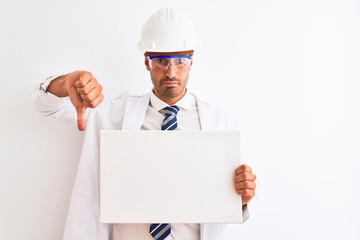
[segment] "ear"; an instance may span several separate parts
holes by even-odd
[[[147,70],[150,71],[149,60],[147,56],[144,56],[144,62]]]

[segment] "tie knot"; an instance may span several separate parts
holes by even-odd
[[[179,107],[175,105],[170,105],[172,106],[168,106],[162,109],[165,111],[165,115],[172,115],[176,116],[180,109]]]

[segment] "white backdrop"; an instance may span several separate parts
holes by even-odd
[[[103,84],[108,98],[124,90],[138,95],[148,91],[151,86],[148,74],[143,65],[143,57],[136,47],[142,24],[151,13],[165,4],[179,6],[192,18],[199,31],[202,44],[196,54],[189,85],[190,90],[209,102],[224,106],[237,115],[241,123],[242,159],[253,167],[260,179],[260,196],[251,207],[251,218],[232,233],[229,239],[348,239],[360,239],[360,173],[360,126],[360,2],[356,0],[254,1],[192,1],[139,0],[127,1],[103,0],[56,1],[52,0],[0,0],[0,76],[2,93],[0,126],[1,130],[0,161],[0,239],[18,239],[55,240],[61,238],[80,151],[83,134],[78,132],[75,126],[40,117],[35,111],[32,102],[32,93],[35,82],[52,74],[82,69],[91,71]]]

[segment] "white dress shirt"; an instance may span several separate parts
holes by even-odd
[[[200,130],[200,121],[195,97],[187,93],[175,104],[181,109],[177,114],[178,124],[177,130]],[[149,233],[150,224],[113,224],[113,240],[154,240]],[[144,122],[141,128],[143,130],[157,130],[161,129],[162,124],[165,114],[163,108],[169,105],[161,100],[151,91],[150,99],[150,103],[146,113]],[[171,234],[165,240],[200,240],[200,224],[184,224],[178,223],[176,224],[171,224]]]

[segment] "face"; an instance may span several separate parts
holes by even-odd
[[[160,52],[162,53],[149,52],[145,53],[145,64],[146,68],[150,73],[151,78],[153,85],[153,91],[156,96],[163,101],[171,105],[175,103],[179,100],[185,95],[186,91],[186,86],[188,81],[189,73],[191,68],[192,60],[189,67],[184,69],[179,69],[175,66],[176,64],[172,62],[166,68],[162,68],[154,66],[150,63],[148,56],[162,56],[166,55],[177,56],[187,56],[191,55],[194,51],[187,51],[183,52]],[[176,57],[175,59],[170,59],[176,61]]]

